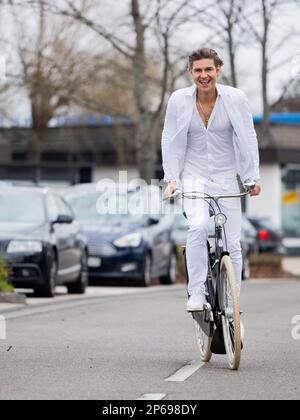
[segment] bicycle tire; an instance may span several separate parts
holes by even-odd
[[[202,362],[206,363],[210,362],[210,361],[212,357],[211,345],[212,341],[212,337],[207,336],[203,330],[201,328],[198,322],[194,319],[193,318],[194,324],[195,332],[198,349],[200,353],[200,357]]]
[[[213,337],[214,326],[214,322],[209,322],[209,336],[206,328],[206,332],[201,326],[202,324],[199,319],[194,314],[194,323],[196,339],[197,344],[202,362],[208,363],[211,359],[213,354],[211,348],[212,341]],[[212,271],[210,264],[210,253],[209,255],[210,248],[209,243],[207,243],[208,249],[208,273],[206,282],[206,286],[208,295],[208,301],[212,307],[214,306],[215,296],[215,284]]]
[[[229,362],[230,369],[234,370],[238,370],[241,362],[241,352],[242,348],[241,339],[240,314],[240,308],[237,290],[235,275],[231,259],[228,255],[224,255],[221,261],[220,270],[220,278],[222,294],[222,307],[225,311],[222,317],[222,323],[225,346]],[[230,289],[231,295],[231,307],[232,317],[229,318],[226,313],[226,309],[228,305],[228,293]]]
[[[205,331],[201,327],[203,320],[199,319],[199,316],[203,318],[203,313],[199,312],[196,316],[196,313],[192,314],[195,332],[197,346],[200,353],[200,358],[202,362],[207,363],[211,360],[212,356],[211,346],[212,340],[212,333],[211,328],[213,328],[214,323],[210,321],[209,325],[210,335],[207,335]],[[186,253],[186,248],[183,253],[184,257],[185,267],[186,270],[187,286],[189,281],[187,266]],[[210,286],[212,285],[207,284],[210,299],[214,299],[214,292]],[[208,254],[209,252],[209,243],[207,243],[208,249]],[[208,262],[209,260],[209,255],[208,256]],[[207,268],[210,270],[210,267]]]

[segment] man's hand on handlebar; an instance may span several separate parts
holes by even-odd
[[[248,192],[250,196],[256,196],[260,195],[261,191],[261,187],[259,183],[258,182],[251,179],[248,179],[244,181],[244,190]]]
[[[172,197],[174,193],[177,188],[177,183],[176,181],[172,181],[170,182],[169,182],[164,192],[165,199],[166,198],[170,198]]]
[[[261,191],[261,187],[259,183],[257,182],[254,187],[255,188],[251,189],[250,193],[249,193],[251,197],[253,196],[257,196],[260,195]]]

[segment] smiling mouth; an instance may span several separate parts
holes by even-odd
[[[200,85],[204,87],[206,87],[210,84],[211,80],[205,81],[203,81],[199,80]]]

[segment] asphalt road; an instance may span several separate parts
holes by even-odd
[[[147,394],[159,394],[158,398],[167,400],[240,399],[300,399],[300,341],[292,338],[292,319],[300,313],[300,282],[249,282],[244,285],[242,301],[244,323],[246,330],[245,346],[240,370],[236,372],[228,371],[226,356],[215,356],[210,364],[201,366],[194,338],[193,324],[190,317],[185,311],[185,292],[182,286],[152,288],[131,294],[123,294],[124,290],[115,288],[115,295],[91,296],[86,299],[62,301],[56,303],[32,306],[4,313],[7,324],[7,340],[0,340],[0,399],[54,399],[135,400]],[[183,381],[187,368],[194,372]]]

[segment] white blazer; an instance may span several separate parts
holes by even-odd
[[[194,105],[196,98],[196,84],[191,87],[182,89],[174,92],[169,99],[162,136],[162,152],[164,175],[164,180],[169,181],[174,180],[180,183],[184,164],[185,154],[187,143],[187,135],[190,123],[193,113]],[[259,157],[257,137],[254,127],[253,119],[247,97],[241,90],[228,86],[217,84],[217,88],[221,96],[234,130],[233,140],[237,170],[243,182],[248,179],[259,180],[260,176],[259,171]]]

